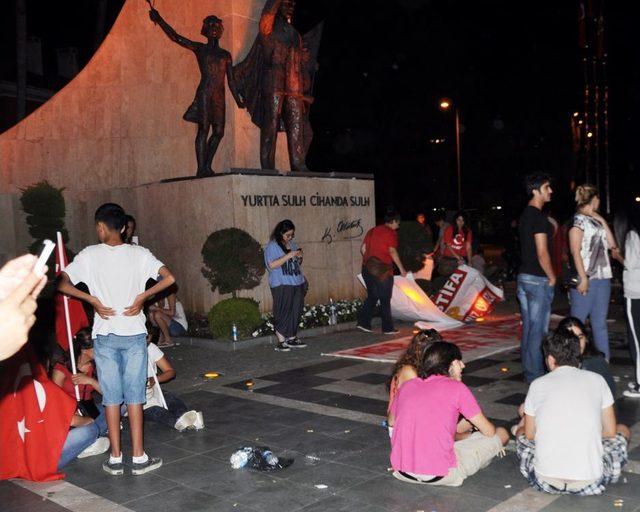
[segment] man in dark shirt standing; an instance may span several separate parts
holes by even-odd
[[[520,218],[519,227],[521,262],[517,279],[517,296],[520,304],[522,323],[521,356],[525,380],[529,383],[544,374],[544,363],[541,348],[542,339],[547,334],[556,280],[550,256],[550,246],[553,233],[553,228],[547,217],[542,211],[545,203],[550,202],[552,193],[549,174],[533,174],[525,178],[526,189],[530,199]]]

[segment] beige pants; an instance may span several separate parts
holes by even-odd
[[[476,432],[464,440],[454,442],[454,448],[457,459],[457,467],[450,469],[448,474],[436,482],[431,483],[427,482],[419,482],[406,478],[397,471],[394,472],[394,476],[403,481],[414,483],[424,483],[430,485],[460,486],[466,478],[474,474],[480,470],[488,466],[494,457],[500,453],[503,449],[502,443],[498,435],[489,438],[478,432]],[[419,480],[430,480],[433,476],[406,473]]]

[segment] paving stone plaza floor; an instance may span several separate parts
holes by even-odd
[[[145,447],[148,453],[165,459],[160,470],[141,476],[111,477],[101,470],[104,455],[78,460],[67,467],[65,481],[41,484],[20,481],[0,482],[0,511],[62,512],[66,510],[87,512],[164,511],[423,511],[427,512],[596,511],[640,511],[640,400],[617,397],[618,420],[631,426],[634,436],[630,450],[630,461],[620,482],[609,487],[603,496],[585,498],[547,495],[531,490],[520,474],[512,444],[505,458],[495,460],[490,466],[467,480],[461,488],[442,488],[412,485],[395,480],[389,471],[389,442],[386,430],[379,425],[386,411],[387,394],[384,383],[391,368],[389,364],[325,357],[320,354],[376,342],[384,338],[352,330],[308,339],[309,348],[278,354],[269,345],[227,353],[182,345],[165,351],[178,371],[178,378],[166,387],[181,396],[190,407],[204,411],[206,430],[182,433],[148,422],[145,427]],[[522,380],[518,349],[468,363],[463,380],[471,387],[486,414],[498,425],[508,426],[517,419],[517,407],[523,400],[527,389]],[[247,444],[269,446],[276,454],[295,458],[294,464],[286,470],[271,474],[231,469],[228,460],[235,448]],[[612,371],[618,380],[618,396],[632,376],[633,367],[626,348],[626,328],[619,308],[611,308]],[[222,378],[205,382],[201,375],[207,371],[222,372]],[[130,456],[126,421],[123,436],[125,460]],[[513,298],[500,307],[507,311],[517,310]],[[243,382],[253,379],[253,390],[248,392]],[[412,327],[404,324],[401,335],[406,335]]]

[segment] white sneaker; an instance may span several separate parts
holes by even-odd
[[[634,398],[640,398],[640,385],[635,385],[634,387],[624,391],[623,394],[625,397]]]
[[[205,425],[204,426],[203,414],[201,411],[197,411],[196,414],[196,420],[193,425],[193,426],[196,430],[200,430],[204,429]]]
[[[76,457],[79,458],[83,458],[96,455],[101,454],[107,451],[110,447],[110,443],[108,437],[100,437],[89,446]]]
[[[185,412],[181,417],[179,417],[174,426],[175,429],[181,432],[189,427],[193,427],[197,419],[197,412],[193,410]]]

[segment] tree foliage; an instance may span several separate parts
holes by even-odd
[[[265,270],[263,251],[259,243],[245,231],[235,228],[228,228],[211,233],[202,247],[202,253],[204,265],[202,269],[203,276],[210,282],[212,291],[218,289],[221,294],[232,293],[235,298],[238,290],[251,289],[259,285]]]
[[[66,212],[65,201],[62,193],[63,189],[54,187],[45,180],[23,189],[20,199],[23,211],[27,214],[26,220],[29,232],[35,241],[29,246],[30,252],[35,253],[39,250],[44,239],[56,240],[56,232],[61,230],[64,243],[68,242],[68,234],[65,228],[65,216]]]

